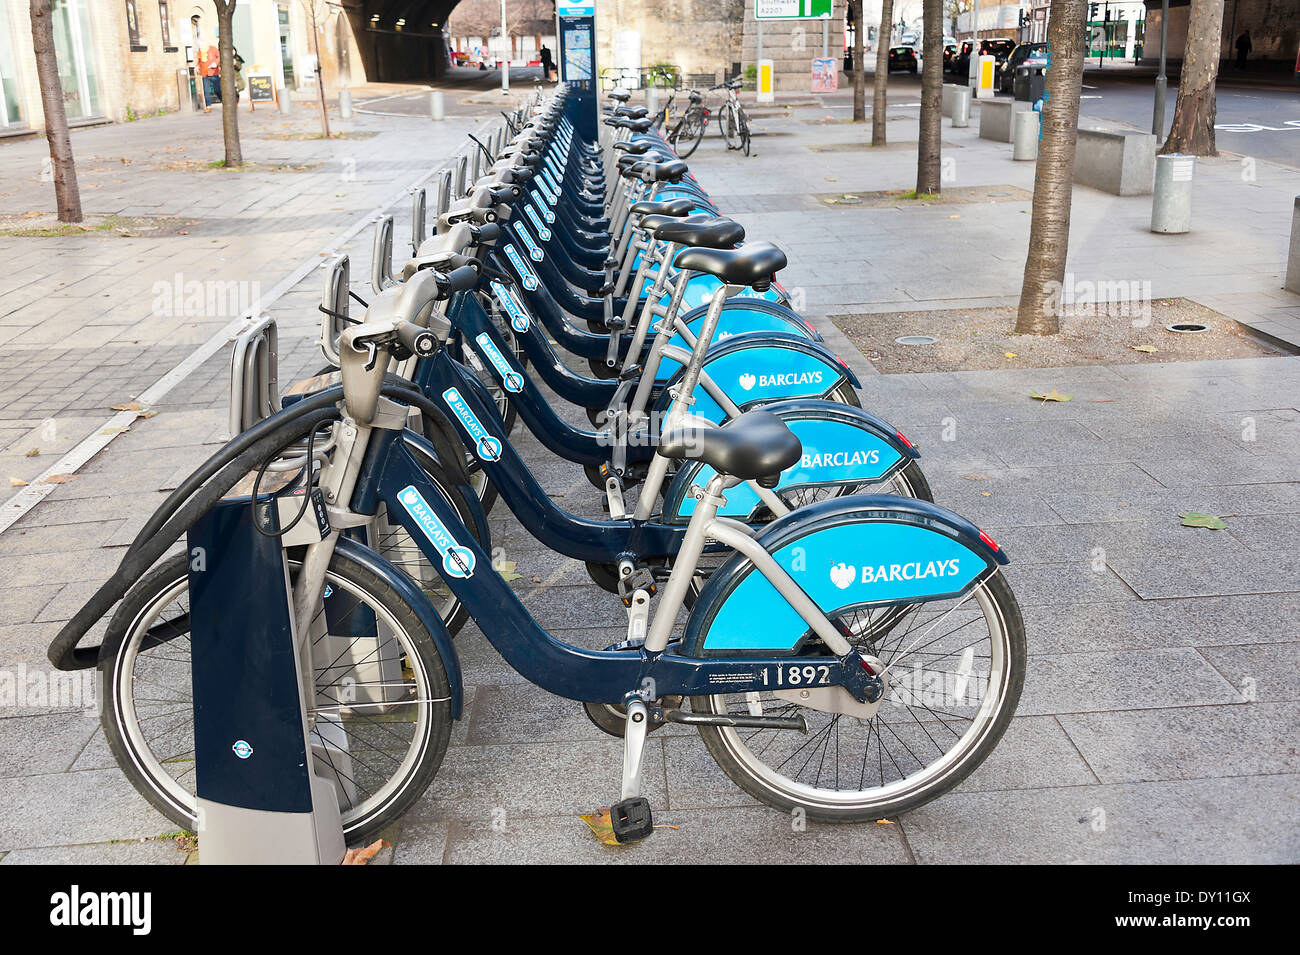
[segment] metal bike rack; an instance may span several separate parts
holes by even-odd
[[[232,439],[280,408],[278,377],[278,331],[275,319],[267,317],[239,335],[234,344],[231,362],[231,396],[229,410],[229,426]]]
[[[321,306],[330,311],[322,313],[322,330],[319,344],[326,360],[337,367],[339,363],[338,340],[347,323],[346,319],[349,313],[350,258],[346,255],[341,255],[328,265],[325,273]]]
[[[435,233],[438,220],[447,210],[450,206],[452,194],[452,182],[453,172],[451,168],[444,168],[439,175],[435,209],[433,218]]]
[[[427,236],[427,190],[422,187],[415,191],[412,199],[411,222],[411,247],[412,255],[418,253],[419,247]]]
[[[394,223],[392,214],[380,218],[376,225],[372,250],[371,273],[371,286],[376,295],[396,283],[392,266]]]
[[[469,156],[463,152],[456,157],[453,176],[454,198],[459,199],[466,195],[466,178],[468,171]]]

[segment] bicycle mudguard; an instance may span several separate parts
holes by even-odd
[[[773,301],[748,297],[736,297],[725,301],[711,344],[720,342],[740,334],[765,332],[790,334],[817,342],[823,339],[810,325],[790,309]],[[682,367],[680,363],[666,356],[661,361],[656,372],[656,383],[665,383]],[[708,310],[707,304],[685,314],[682,319],[697,337]],[[679,332],[667,344],[689,351],[687,343]]]
[[[703,369],[722,392],[742,410],[787,398],[824,398],[844,382],[859,388],[859,382],[851,370],[823,345],[792,334],[767,332],[737,335],[712,345],[706,353]],[[696,386],[691,413],[720,423],[726,419],[725,412],[701,384]],[[684,373],[679,369],[656,399],[654,410],[665,415],[673,399],[671,392]]]
[[[889,423],[855,406],[815,399],[794,399],[765,405],[763,410],[778,415],[799,438],[803,446],[802,459],[782,473],[775,491],[779,493],[825,486],[866,486],[887,480],[921,455]],[[687,461],[679,468],[665,492],[662,521],[672,524],[687,524],[698,503],[689,491],[696,486],[703,488],[716,473],[713,467],[698,461]],[[763,506],[751,484],[745,483],[726,490],[726,503],[719,508],[718,515],[750,522]]]
[[[412,579],[385,558],[369,548],[344,536],[339,536],[336,549],[375,574],[391,587],[417,616],[433,640],[443,663],[449,681],[452,718],[458,720],[462,717],[463,697],[463,680],[458,656],[452,639],[443,622],[425,594]]]
[[[962,596],[1009,559],[973,523],[936,504],[888,495],[848,495],[800,508],[767,526],[755,539],[829,618],[862,607],[921,602]],[[797,653],[812,634],[806,622],[751,561],[737,553],[712,575],[694,605],[682,642],[682,652],[693,657],[726,656],[754,651],[766,654]]]

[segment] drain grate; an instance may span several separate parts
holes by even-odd
[[[1170,324],[1165,326],[1166,330],[1177,333],[1183,333],[1187,334],[1198,333],[1208,331],[1210,327],[1208,324],[1197,322],[1179,322]]]

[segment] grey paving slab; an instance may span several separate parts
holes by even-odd
[[[145,803],[117,769],[69,773],[65,772],[0,779],[0,796],[6,811],[0,815],[0,847],[8,849],[34,848],[152,837],[175,830],[176,826]]]
[[[1289,641],[1284,643],[1213,647],[1202,650],[1202,655],[1247,699],[1262,702],[1292,702],[1300,700],[1300,643]],[[1286,637],[1295,637],[1295,633],[1288,633]]]
[[[1300,766],[1300,754],[1296,750],[1293,731],[1300,713],[1300,704],[1255,702],[1228,706],[1207,706],[1065,715],[1058,717],[1066,732],[1102,783],[1111,783],[1211,777],[1237,777],[1295,773]]]
[[[19,849],[8,853],[0,861],[2,865],[53,865],[76,866],[99,865],[184,865],[187,855],[169,840],[147,839],[146,840],[107,842],[91,844],[54,846],[32,849]]]
[[[1300,805],[1296,776],[1253,776],[1113,785],[1098,785],[1009,792],[952,794],[908,814],[903,823],[910,848],[919,863],[1144,864],[1293,864],[1300,860],[1300,836],[1292,822]]]
[[[1241,695],[1192,648],[1082,653],[1037,653],[1031,635],[1029,639],[1030,653],[1025,686],[1017,712],[1021,715],[1077,713],[1143,708],[1234,703],[1243,701]]]
[[[716,865],[810,863],[832,860],[855,865],[905,864],[911,861],[899,829],[894,825],[872,823],[848,826],[807,823],[803,831],[794,831],[789,815],[766,809],[737,808],[694,811],[673,810],[656,813],[655,822],[660,827],[651,838],[632,846],[604,846],[597,841],[582,821],[570,816],[528,817],[507,821],[502,831],[493,830],[489,822],[456,822],[448,838],[445,860],[450,863],[603,864],[707,863]]]
[[[46,773],[60,773],[69,769],[98,729],[97,714],[94,709],[35,716],[6,715],[12,710],[6,709],[6,714],[0,721],[0,778]]]
[[[1216,595],[1295,592],[1300,589],[1300,553],[1282,551],[1234,553],[1230,551],[1214,555],[1140,556],[1131,552],[1117,553],[1110,558],[1111,566],[1123,580],[1145,599]]]

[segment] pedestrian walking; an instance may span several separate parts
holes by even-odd
[[[539,54],[542,67],[544,80],[549,83],[552,79],[553,63],[552,52],[547,46],[543,45],[540,50]]]
[[[1238,37],[1235,44],[1237,53],[1236,64],[1237,69],[1241,70],[1245,69],[1248,56],[1252,50],[1253,46],[1248,29],[1242,35]]]
[[[205,105],[205,112],[210,111],[211,104],[221,102],[220,77],[220,54],[216,44],[210,44],[202,53],[200,57],[200,70],[203,83]]]
[[[242,72],[244,61],[236,50],[233,57],[234,77],[237,103],[240,97],[240,93],[246,88],[246,82]]]

